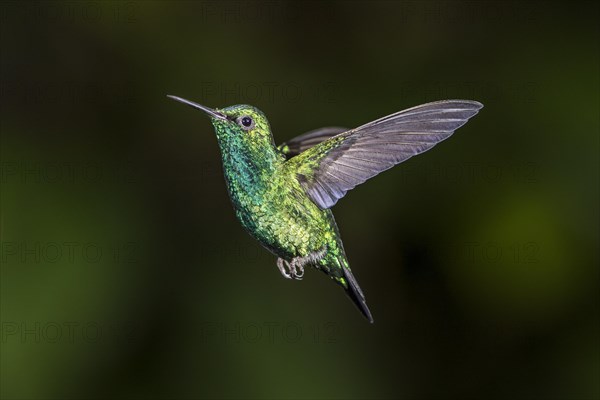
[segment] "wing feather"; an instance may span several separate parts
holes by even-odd
[[[295,156],[312,147],[340,133],[347,131],[347,128],[337,127],[324,127],[307,132],[281,144],[278,148],[288,159]]]
[[[425,104],[392,114],[351,130],[342,132],[337,128],[324,128],[333,130],[327,131],[315,130],[286,143],[299,154],[286,162],[286,166],[296,173],[301,184],[313,201],[322,209],[330,208],[351,189],[383,171],[429,149],[450,136],[463,125],[483,107],[481,103],[465,100],[448,100]]]

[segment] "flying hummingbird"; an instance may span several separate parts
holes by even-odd
[[[373,319],[362,291],[349,266],[331,207],[351,189],[383,171],[433,147],[463,125],[484,106],[479,102],[464,100],[448,100],[429,103],[398,112],[353,129],[330,127],[313,130],[276,146],[266,116],[257,108],[247,105],[237,105],[215,110],[175,96],[167,96],[208,114],[214,127],[221,153],[226,185],[237,217],[247,232],[277,257],[277,266],[284,278],[301,280],[306,266],[312,266],[326,274],[343,288],[366,318],[372,323]]]

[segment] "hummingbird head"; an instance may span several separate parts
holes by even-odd
[[[206,113],[209,117],[215,129],[218,140],[221,145],[228,143],[267,144],[274,145],[269,124],[267,118],[261,111],[254,107],[249,105],[236,105],[220,109],[214,109],[174,96],[168,95],[169,98],[181,102]]]
[[[169,95],[168,97],[202,111],[208,115],[215,129],[224,167],[224,172],[230,191],[241,191],[245,193],[254,193],[265,184],[271,181],[273,172],[277,165],[286,158],[276,149],[267,119],[261,111],[249,105],[236,105],[221,109],[212,109],[178,97]]]

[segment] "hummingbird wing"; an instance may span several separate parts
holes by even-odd
[[[323,127],[307,132],[279,145],[278,148],[288,159],[295,156],[312,147],[336,135],[348,130],[347,128],[337,127]]]
[[[312,147],[286,162],[291,169],[296,172],[297,178],[311,199],[322,209],[330,208],[351,189],[387,169],[431,148],[438,143],[452,135],[454,131],[463,125],[484,106],[479,102],[464,100],[447,100],[429,103],[398,112],[332,137]]]

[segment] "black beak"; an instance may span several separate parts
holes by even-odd
[[[167,95],[167,97],[172,99],[190,106],[196,109],[203,111],[209,115],[209,116],[220,119],[226,120],[227,118],[226,116],[210,108],[184,99],[176,96],[171,95]]]

